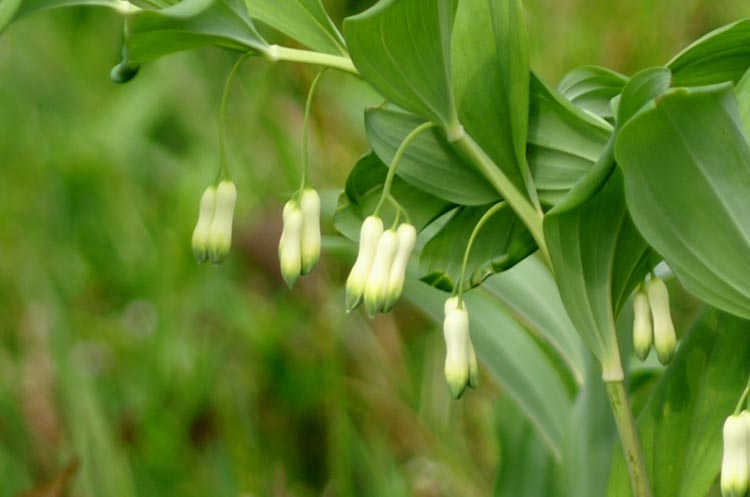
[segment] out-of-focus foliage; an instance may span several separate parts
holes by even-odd
[[[0,42],[0,497],[17,496],[30,489],[72,487],[72,495],[105,497],[285,495],[396,496],[489,495],[502,461],[495,424],[508,418],[507,399],[490,381],[460,402],[452,402],[442,380],[442,337],[432,324],[404,303],[395,314],[369,322],[361,315],[344,316],[340,286],[344,271],[332,257],[294,292],[287,291],[277,271],[276,250],[281,204],[298,183],[304,95],[315,73],[308,68],[252,60],[243,68],[232,92],[227,122],[230,166],[240,192],[234,251],[222,268],[196,266],[189,242],[201,191],[215,175],[218,99],[233,57],[215,48],[174,56],[149,65],[127,86],[115,86],[107,78],[108,69],[119,60],[121,21],[109,11],[75,10],[45,13],[13,25]],[[573,66],[594,62],[630,75],[634,68],[663,63],[690,40],[723,23],[750,14],[750,6],[738,0],[596,1],[528,0],[531,66],[551,85]],[[338,186],[365,147],[361,105],[379,101],[349,76],[326,74],[312,119],[312,161],[316,187]],[[336,22],[369,3],[325,2]],[[79,465],[67,482],[61,475],[73,460]],[[531,482],[535,468],[517,468]],[[327,196],[329,212],[336,197]]]

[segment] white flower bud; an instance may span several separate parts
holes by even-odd
[[[665,365],[670,362],[675,352],[676,346],[676,337],[669,306],[669,298],[668,291],[664,283],[661,279],[654,277],[649,280],[646,284],[646,288],[653,321],[653,325],[654,345],[660,362]]]
[[[295,200],[290,200],[285,205],[283,211],[283,229],[279,244],[279,256],[281,272],[286,283],[291,288],[299,277],[301,273],[301,239],[303,232],[304,215]]]
[[[209,233],[209,256],[213,264],[220,264],[226,257],[231,247],[233,215],[237,196],[237,191],[233,182],[225,180],[219,183],[216,192],[216,204],[214,216]]]
[[[653,339],[653,333],[651,319],[651,313],[648,296],[641,286],[634,296],[633,301],[633,310],[634,314],[633,327],[633,342],[635,353],[640,360],[645,360],[649,353]]]
[[[390,229],[384,232],[378,243],[374,260],[364,288],[364,298],[365,306],[370,317],[374,317],[376,313],[383,311],[388,294],[388,287],[391,268],[398,249],[398,236],[396,230]]]
[[[723,432],[723,458],[721,472],[721,490],[723,497],[745,497],[748,491],[749,479],[748,466],[750,462],[749,454],[750,450],[748,446],[750,441],[750,426],[746,418],[747,412],[741,414],[729,416],[724,423]]]
[[[216,188],[213,186],[209,186],[202,195],[200,202],[200,208],[198,220],[192,235],[192,247],[195,257],[200,264],[208,260],[208,248],[210,228],[213,220],[215,208],[216,194]]]
[[[477,358],[471,337],[470,331],[467,332],[468,346],[468,354],[469,374],[468,385],[472,388],[477,388],[479,385],[479,367]],[[458,297],[454,296],[446,300],[444,307],[444,312],[446,316],[452,311],[458,308]],[[466,304],[464,303],[464,308],[466,308]]]
[[[469,382],[470,371],[469,356],[470,339],[469,334],[469,318],[466,308],[457,308],[457,300],[452,299],[447,300],[445,305],[446,313],[443,325],[444,338],[446,343],[446,356],[444,368],[444,374],[452,395],[456,398],[460,398]]]
[[[468,353],[469,355],[469,376],[468,385],[472,388],[477,388],[479,385],[479,368],[478,361],[473,344],[469,333]]]
[[[383,225],[382,221],[379,217],[369,216],[364,221],[361,227],[359,243],[359,252],[355,263],[348,277],[346,284],[346,309],[348,313],[352,310],[360,303],[364,290],[375,256],[378,243],[383,233]]]
[[[320,258],[321,246],[320,215],[321,204],[319,194],[313,189],[305,189],[302,194],[300,200],[300,207],[303,217],[303,225],[301,239],[301,259],[302,263],[301,272],[305,275],[309,274]]]
[[[404,223],[397,228],[398,246],[389,275],[386,302],[384,306],[384,312],[389,311],[395,304],[401,295],[403,291],[405,281],[407,265],[416,241],[416,229],[410,224]]]

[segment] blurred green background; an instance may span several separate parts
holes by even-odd
[[[278,274],[276,255],[281,205],[296,187],[301,162],[302,108],[315,69],[249,60],[233,86],[227,118],[229,162],[239,193],[233,253],[221,268],[196,265],[189,246],[200,194],[216,173],[217,111],[224,79],[236,55],[215,49],[178,54],[146,66],[134,81],[121,87],[108,81],[108,71],[119,59],[122,21],[111,13],[94,9],[46,12],[11,26],[0,43],[0,496],[61,496],[67,473],[73,496],[109,497],[230,496],[490,496],[503,458],[496,434],[503,417],[513,416],[513,408],[489,379],[459,402],[451,400],[442,378],[443,342],[439,329],[404,302],[391,314],[369,321],[359,312],[346,316],[342,310],[346,258],[326,257],[315,273],[289,292]],[[750,15],[750,4],[741,0],[528,0],[527,5],[533,68],[551,85],[576,64],[599,64],[627,73],[664,62],[693,39],[717,26]],[[327,193],[329,211],[352,163],[367,149],[361,119],[363,107],[380,100],[351,77],[330,72],[323,80],[311,121],[311,159],[314,185]],[[325,1],[337,22],[371,2]]]

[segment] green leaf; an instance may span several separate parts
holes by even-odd
[[[632,77],[628,83],[624,86],[618,107],[617,124],[619,129],[631,118],[647,104],[667,91],[671,84],[672,75],[668,69],[661,67],[656,67],[647,69],[641,71]]]
[[[556,461],[534,428],[515,404],[505,397],[501,397],[499,404],[495,409],[498,419],[497,423],[501,448],[501,461],[500,468],[493,494],[494,497],[547,497],[551,495],[560,496],[555,487],[554,470],[556,466]]]
[[[721,462],[722,440],[722,425],[727,416],[732,414],[750,372],[750,322],[712,309],[704,314],[679,347],[675,358],[658,384],[648,404],[638,419],[638,430],[655,497],[704,497],[718,475]],[[632,495],[621,448],[616,446],[608,494],[609,497],[628,497]]]
[[[346,55],[346,49],[341,35],[326,12],[320,0],[245,0],[248,12],[251,17],[263,22],[315,50],[338,55]]]
[[[750,317],[750,238],[750,204],[746,201],[750,182],[750,149],[739,117],[736,100],[730,84],[688,89],[673,89],[648,106],[626,124],[619,133],[615,153],[625,175],[628,207],[639,230],[650,244],[663,256],[687,290],[714,306],[743,317]]]
[[[575,105],[604,119],[614,118],[611,103],[612,99],[621,93],[628,79],[623,75],[599,66],[582,66],[571,71],[562,78],[557,88],[561,95]]]
[[[426,119],[441,125],[449,136],[460,136],[460,130],[450,81],[450,44],[455,5],[455,0],[437,0],[426,2],[422,0],[382,0],[363,13],[346,19],[344,23],[344,35],[353,61],[362,76],[387,99],[397,105]]]
[[[251,51],[264,52],[268,46],[256,30],[242,0],[184,0],[174,5],[160,10],[141,10],[128,18],[126,24],[126,38],[127,58],[124,62],[130,64],[141,64],[174,52],[209,45],[245,52]]]
[[[604,376],[621,372],[615,325],[615,315],[634,286],[648,271],[651,252],[636,230],[628,215],[625,205],[622,175],[616,170],[596,195],[576,208],[557,214],[549,214],[545,217],[544,229],[561,296],[568,314],[587,345],[602,364]]]
[[[123,2],[116,0],[0,0],[0,34],[10,23],[39,11],[47,10],[56,8],[80,6],[100,6],[109,7],[121,12],[123,12]]]
[[[578,392],[563,441],[563,459],[559,469],[564,490],[555,495],[574,497],[600,497],[605,494],[607,487],[613,448],[617,439],[617,432],[606,390],[602,380],[599,366],[591,355],[587,354],[585,372],[585,382]]]
[[[463,162],[446,141],[443,133],[433,129],[419,134],[407,148],[399,164],[397,174],[405,180],[417,187],[436,196],[461,205],[480,205],[499,200],[498,192],[474,169]],[[377,107],[365,111],[365,126],[369,142],[375,153],[386,163],[390,164],[397,150],[408,134],[426,121],[411,114],[390,108]]]
[[[470,317],[472,338],[480,361],[514,400],[556,457],[560,456],[561,442],[572,404],[567,388],[547,351],[505,311],[497,298],[487,293],[481,287],[464,296]],[[446,297],[445,293],[409,278],[404,293],[413,303],[438,323],[443,322],[443,307]]]
[[[694,42],[672,59],[666,66],[674,73],[674,86],[695,86],[713,84],[731,81],[736,83],[743,75],[750,66],[750,20],[744,19],[711,32]]]
[[[491,275],[508,269],[522,260],[536,250],[536,244],[525,226],[510,208],[506,207],[490,217],[479,232],[472,247],[467,266],[465,280],[461,283],[465,289],[474,287],[480,284]],[[463,255],[475,226],[485,214],[494,204],[476,207],[460,207],[441,229],[424,247],[420,259],[420,280],[450,293],[459,285]]]
[[[373,212],[381,196],[388,168],[373,154],[369,154],[358,161],[348,177],[345,192],[340,196],[334,222],[336,229],[345,236],[353,240],[358,240],[361,222]],[[428,224],[453,207],[450,203],[433,196],[396,177],[392,185],[391,193],[408,213],[412,223],[419,232]],[[395,218],[395,208],[389,203],[385,203],[380,214],[387,227]]]
[[[484,282],[482,289],[497,299],[512,316],[540,341],[546,344],[559,355],[569,371],[573,384],[579,386],[584,382],[585,360],[585,346],[567,315],[555,282],[549,270],[539,258],[528,257],[511,269],[496,275]]]
[[[603,152],[612,133],[612,126],[604,120],[589,114],[572,104],[532,74],[531,85],[531,101],[528,146],[528,157],[542,204],[553,205],[560,201],[567,193],[591,168]]]
[[[622,124],[647,103],[667,90],[670,82],[670,74],[668,70],[660,68],[646,70],[639,73],[626,83],[619,98],[617,109],[618,116],[615,130],[601,154],[590,169],[570,190],[558,203],[551,212],[561,213],[576,207],[593,196],[607,181],[615,168],[614,147],[617,132]]]
[[[750,68],[737,85],[735,91],[737,99],[740,117],[743,124],[746,137],[750,137]]]
[[[526,148],[529,106],[529,66],[525,35],[525,27],[520,2],[516,0],[505,0],[501,2],[490,2],[486,0],[462,0],[457,11],[453,35],[453,80],[460,121],[468,132],[520,191],[529,197],[531,190],[529,184],[531,180],[526,159]]]

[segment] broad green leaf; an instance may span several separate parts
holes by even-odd
[[[470,238],[475,227],[488,210],[495,206],[493,204],[479,207],[461,207],[433,238],[426,243],[420,257],[420,280],[450,293],[461,283],[465,289],[472,288],[480,284],[491,275],[508,269],[535,251],[537,247],[526,227],[509,207],[505,207],[490,217],[478,233],[475,240],[469,257],[464,281],[460,282],[462,259]]]
[[[18,9],[22,2],[22,0],[0,0],[0,33],[10,24],[16,15]]]
[[[590,169],[570,190],[551,212],[561,213],[576,207],[593,196],[606,182],[616,167],[614,152],[614,145],[617,133],[622,124],[647,103],[663,93],[669,88],[670,74],[668,70],[663,68],[655,68],[643,71],[632,77],[624,86],[617,105],[617,120],[615,129],[603,151]]]
[[[460,131],[454,99],[451,87],[450,52],[451,33],[455,11],[455,0],[382,0],[361,14],[347,18],[344,23],[344,35],[353,61],[362,76],[389,101],[426,119],[441,125],[449,136],[459,135]]]
[[[569,371],[574,384],[578,386],[583,383],[585,366],[585,346],[567,315],[555,282],[549,270],[541,260],[535,257],[528,257],[514,267],[490,278],[483,284],[482,289],[497,299],[512,316],[540,341],[545,343],[559,355]]]
[[[667,65],[674,75],[674,86],[695,86],[720,83],[729,81],[737,83],[750,66],[750,20],[745,19],[712,31],[690,45],[673,58]]]
[[[528,144],[528,156],[535,182],[542,204],[553,205],[561,200],[566,194],[592,167],[604,150],[612,131],[612,126],[604,120],[585,112],[572,104],[532,74],[531,83],[531,101]]]
[[[655,497],[704,497],[718,475],[721,462],[723,421],[733,412],[750,372],[750,322],[710,308],[701,318],[681,344],[673,361],[660,381],[648,404],[637,420],[639,434]],[[616,446],[608,497],[631,497],[631,491],[621,449]]]
[[[509,399],[502,397],[496,409],[498,419],[497,423],[501,448],[500,468],[493,494],[494,497],[538,497],[561,496],[555,485],[555,471],[556,461],[529,421],[524,417],[522,412]]]
[[[654,99],[666,92],[669,88],[671,84],[671,73],[668,69],[661,67],[655,67],[641,71],[633,76],[628,83],[624,86],[618,107],[617,123],[619,129],[642,108]]]
[[[10,23],[39,11],[47,10],[56,8],[80,6],[99,6],[108,7],[116,10],[121,13],[125,13],[138,8],[119,0],[0,0],[0,34]]]
[[[466,130],[522,193],[528,196],[530,179],[526,157],[526,146],[529,105],[529,67],[525,36],[525,28],[519,0],[505,0],[501,2],[490,2],[486,0],[462,0],[457,10],[453,34],[452,73],[460,121]]]
[[[556,90],[565,98],[577,106],[596,115],[605,119],[614,118],[611,103],[612,99],[621,93],[624,86],[629,79],[623,75],[600,66],[582,66],[571,71],[563,77]]]
[[[750,317],[750,257],[750,204],[747,199],[750,183],[750,148],[744,133],[731,83],[717,86],[686,89],[673,89],[645,108],[622,128],[617,141],[616,155],[625,175],[628,207],[639,230],[645,238],[665,259],[687,290],[714,306],[743,317]]]
[[[443,133],[433,129],[423,132],[414,139],[406,150],[399,164],[397,174],[417,187],[436,196],[461,205],[480,205],[499,200],[498,192],[474,169],[463,162],[446,141]],[[411,114],[390,108],[377,107],[367,110],[365,114],[365,126],[369,142],[375,153],[386,163],[390,164],[397,150],[408,134],[425,121]]]
[[[561,296],[569,316],[584,340],[598,360],[602,363],[603,375],[616,374],[620,367],[615,325],[615,316],[634,284],[642,278],[648,270],[649,249],[634,227],[625,207],[622,174],[616,170],[607,182],[594,197],[577,207],[559,214],[549,214],[545,217],[544,229]]]
[[[563,491],[555,495],[574,497],[600,497],[606,493],[613,449],[617,437],[617,433],[605,386],[601,378],[600,370],[593,356],[586,354],[585,382],[578,392],[563,441],[563,459],[560,465],[560,475]]]
[[[750,68],[737,85],[735,91],[737,98],[740,117],[743,125],[746,137],[750,137]]]
[[[262,52],[267,49],[267,44],[257,32],[248,14],[242,0],[184,0],[174,5],[160,10],[141,10],[128,18],[126,24],[127,64],[141,64],[174,52],[209,45],[245,52],[253,51]]]
[[[506,312],[499,301],[480,287],[464,296],[470,317],[472,339],[480,361],[491,375],[503,386],[505,392],[515,401],[554,455],[559,458],[563,433],[572,405],[566,386],[548,353],[521,325]],[[409,278],[404,292],[407,298],[437,322],[442,324],[444,302],[447,297],[445,293]]]
[[[341,35],[326,12],[320,0],[245,0],[248,12],[251,17],[263,22],[315,50],[339,55],[346,54],[346,49]]]
[[[358,240],[361,223],[364,218],[372,214],[381,197],[383,184],[387,173],[387,167],[372,153],[361,159],[354,167],[348,179],[345,192],[340,196],[334,220],[336,229],[345,236],[353,240]],[[411,222],[419,232],[429,223],[453,207],[450,203],[433,196],[396,177],[392,185],[391,193],[408,213]],[[380,214],[387,227],[395,218],[395,208],[389,203],[385,203]]]

